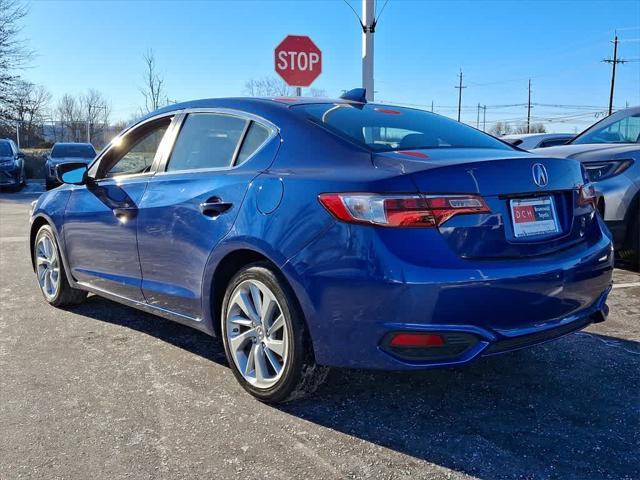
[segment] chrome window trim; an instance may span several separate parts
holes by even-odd
[[[209,108],[190,108],[182,110],[179,121],[176,125],[176,133],[171,146],[155,174],[155,176],[164,176],[193,173],[220,172],[225,172],[232,171],[246,164],[256,155],[275,137],[280,134],[280,129],[274,124],[268,120],[258,115],[240,110],[228,108],[219,108],[211,107]],[[237,117],[245,120],[246,124],[243,132],[239,140],[230,165],[225,167],[212,167],[196,169],[187,169],[166,171],[176,141],[179,136],[184,121],[189,114],[201,114],[203,113],[225,115]],[[252,122],[255,122],[269,130],[269,135],[257,149],[240,165],[236,165],[236,160],[247,133]]]

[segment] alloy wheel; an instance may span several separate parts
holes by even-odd
[[[279,303],[275,295],[264,283],[253,279],[241,282],[232,292],[225,315],[227,344],[236,367],[245,380],[255,387],[265,389],[271,387],[280,379],[287,363],[290,338],[290,331]]]
[[[55,246],[51,238],[47,235],[42,235],[39,239],[36,246],[36,261],[38,282],[43,293],[48,300],[55,298],[60,286],[60,274],[59,261]]]

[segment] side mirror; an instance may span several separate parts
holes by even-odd
[[[56,175],[59,181],[66,184],[81,185],[85,184],[87,180],[87,175],[88,169],[86,163],[75,162],[70,163],[63,163],[56,166]]]
[[[25,154],[23,152],[19,151],[17,154],[17,158],[19,159],[23,159],[25,158]]]

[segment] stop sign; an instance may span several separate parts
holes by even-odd
[[[302,87],[307,87],[320,75],[322,68],[322,57],[321,52],[309,37],[305,36],[289,35],[275,48],[275,70],[289,86]]]

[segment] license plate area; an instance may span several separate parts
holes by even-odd
[[[510,200],[510,209],[514,235],[517,239],[537,237],[554,235],[560,232],[557,212],[555,207],[554,198],[551,196],[541,196],[533,198],[515,199]]]

